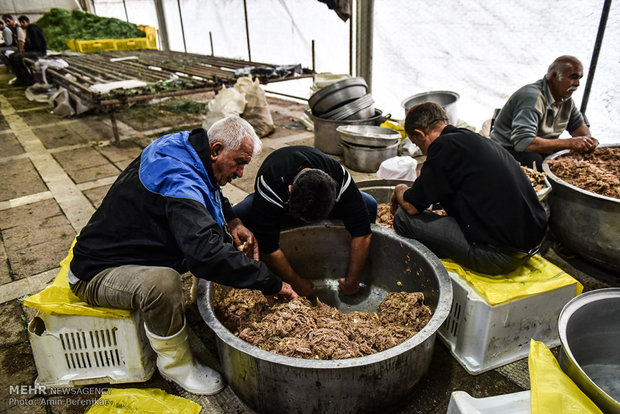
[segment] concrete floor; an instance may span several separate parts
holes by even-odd
[[[0,413],[83,413],[100,395],[100,389],[80,395],[41,395],[31,391],[17,395],[14,386],[33,384],[37,374],[27,333],[27,324],[36,312],[23,305],[21,299],[39,291],[56,276],[59,262],[64,258],[73,239],[95,210],[116,177],[153,139],[182,125],[184,129],[200,126],[201,113],[182,115],[155,106],[134,107],[120,114],[121,146],[109,145],[112,134],[109,119],[106,115],[89,115],[74,119],[63,119],[51,114],[47,105],[26,100],[22,88],[7,85],[9,75],[0,75],[0,320],[4,330],[0,340]],[[469,375],[456,361],[441,342],[437,341],[430,369],[408,401],[394,401],[394,411],[400,413],[446,413],[451,391],[464,390],[477,398],[516,392],[528,389],[527,359],[475,376]],[[264,150],[247,168],[244,177],[225,187],[224,192],[233,204],[243,199],[253,187],[254,178],[261,161],[275,149],[288,145],[313,145],[313,133],[305,130],[287,128],[303,115],[303,105],[270,98],[270,106],[277,128],[275,133],[263,139]],[[150,380],[142,383],[113,385],[117,388],[157,388],[197,401],[203,408],[203,413],[249,413],[253,412],[228,388],[214,397],[199,397],[187,394],[155,373]],[[192,331],[192,345],[206,363],[217,368],[218,363],[213,334],[204,323],[195,305],[187,307],[187,315]],[[579,262],[565,260],[550,247],[545,255],[548,259],[582,282],[587,290],[616,285],[618,279],[593,278],[592,274],[605,276],[605,272]],[[373,174],[351,172],[356,181],[375,178]],[[213,96],[206,94],[190,96],[183,99],[204,102]],[[191,279],[185,278],[187,287]]]

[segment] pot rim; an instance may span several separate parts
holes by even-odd
[[[558,320],[558,330],[562,349],[570,361],[570,363],[576,367],[582,376],[586,378],[593,387],[612,401],[617,401],[594,382],[591,378],[583,369],[579,361],[575,358],[569,345],[566,331],[568,323],[572,315],[587,305],[602,299],[620,299],[620,288],[616,287],[598,289],[582,293],[567,302],[560,313]]]
[[[562,150],[552,154],[543,160],[543,170],[551,180],[552,183],[566,187],[584,195],[620,204],[620,199],[599,194],[580,188],[563,180],[554,174],[551,170],[548,161],[556,158],[567,153],[571,150]],[[608,144],[601,144],[597,147],[603,147],[620,148],[620,143],[612,143]]]
[[[198,303],[201,316],[221,341],[234,348],[255,358],[273,363],[297,368],[318,369],[351,368],[373,364],[377,362],[394,358],[429,340],[434,340],[436,332],[447,318],[452,305],[452,283],[447,271],[438,257],[431,252],[427,247],[415,240],[406,238],[399,235],[394,231],[383,226],[372,224],[372,231],[385,234],[391,233],[397,237],[401,243],[414,247],[419,250],[423,258],[429,261],[437,271],[439,297],[437,302],[437,306],[430,320],[424,328],[413,336],[400,344],[386,350],[373,354],[361,357],[335,360],[314,360],[284,356],[258,348],[237,337],[224,326],[215,315],[210,302],[211,282],[201,279],[199,293],[205,297],[199,299]],[[340,223],[330,220],[323,220],[309,226],[322,227],[345,227]]]
[[[425,95],[440,94],[445,94],[450,95],[456,98],[454,102],[451,102],[445,105],[452,104],[459,100],[460,96],[457,92],[445,90],[431,90],[433,91],[428,91],[415,94],[404,99],[401,103],[401,107],[406,110],[409,108],[405,105],[407,103],[415,98],[417,98]],[[409,105],[410,108],[413,105]]]

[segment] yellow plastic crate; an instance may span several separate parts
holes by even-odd
[[[126,50],[151,49],[157,49],[156,30],[154,27],[146,26],[138,26],[138,28],[146,33],[146,37],[142,38],[116,39],[79,40],[67,40],[67,46],[70,50],[85,53],[101,51]]]

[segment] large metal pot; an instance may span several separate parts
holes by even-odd
[[[568,149],[551,155],[543,163],[543,169],[551,183],[552,190],[548,198],[550,209],[550,227],[556,237],[568,248],[585,258],[613,271],[620,272],[620,199],[608,197],[587,191],[565,182],[554,174],[549,167],[548,161],[567,153]],[[607,144],[600,147],[619,147],[619,144]]]
[[[457,125],[458,120],[457,103],[460,97],[458,93],[450,91],[430,91],[428,92],[419,93],[409,97],[402,101],[401,104],[405,111],[405,116],[408,109],[417,104],[429,101],[437,104],[441,106],[447,114],[450,125]]]
[[[325,221],[311,225],[283,231],[280,243],[289,261],[302,277],[312,280],[319,300],[346,312],[355,311],[374,311],[389,291],[422,291],[433,315],[430,321],[420,332],[401,344],[382,352],[363,357],[338,360],[310,360],[283,356],[262,350],[243,341],[227,330],[215,316],[211,304],[213,290],[210,282],[201,280],[198,304],[202,317],[217,336],[217,344],[223,374],[231,388],[248,406],[261,413],[370,413],[384,411],[387,407],[402,403],[429,368],[435,341],[435,333],[447,317],[452,303],[452,285],[447,272],[437,257],[419,242],[399,236],[389,229],[373,224],[369,262],[364,272],[364,282],[368,287],[355,297],[343,297],[337,293],[337,279],[346,274],[349,257],[350,235],[340,223]]]
[[[413,181],[397,179],[376,179],[372,180],[363,180],[356,183],[358,189],[372,196],[379,203],[389,203],[395,186],[401,184],[405,184],[409,186],[413,185]]]
[[[366,119],[371,117],[375,114],[374,101],[371,94],[367,94],[319,116],[324,119],[337,120],[353,120]]]
[[[617,348],[620,341],[620,324],[617,319],[620,314],[620,288],[608,288],[587,292],[574,298],[564,306],[559,318],[558,325],[559,334],[562,345],[559,357],[559,363],[562,368],[578,386],[605,413],[620,413],[620,353]]]
[[[363,172],[376,172],[384,160],[397,156],[398,148],[398,143],[381,148],[352,145],[345,142],[340,143],[344,150],[344,165],[356,171]]]
[[[328,154],[337,155],[342,155],[344,151],[341,145],[341,140],[336,128],[342,125],[379,125],[389,118],[390,114],[383,116],[381,110],[375,108],[375,115],[369,118],[358,120],[333,120],[320,118],[312,114],[310,110],[305,113],[312,119],[314,126],[314,147]]]

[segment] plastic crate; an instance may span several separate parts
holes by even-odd
[[[157,49],[156,30],[154,27],[146,26],[137,26],[138,28],[146,33],[146,37],[142,38],[114,39],[80,40],[67,40],[67,46],[70,50],[85,53],[103,51],[126,50],[153,49]]]
[[[447,319],[438,331],[439,337],[448,347],[451,353],[469,374],[476,375],[526,357],[529,352],[529,340],[533,339],[543,342],[551,348],[560,344],[557,326],[559,314],[566,303],[576,295],[576,283],[539,294],[525,297],[493,306],[489,305],[471,286],[456,273],[449,272],[453,283],[453,303]]]
[[[144,331],[143,324],[138,312],[132,312],[130,317],[118,318],[66,315],[50,315],[39,311],[28,326],[28,331],[32,350],[38,374],[35,384],[48,387],[70,387],[90,384],[140,382],[149,380],[156,367],[154,351],[150,347]]]

